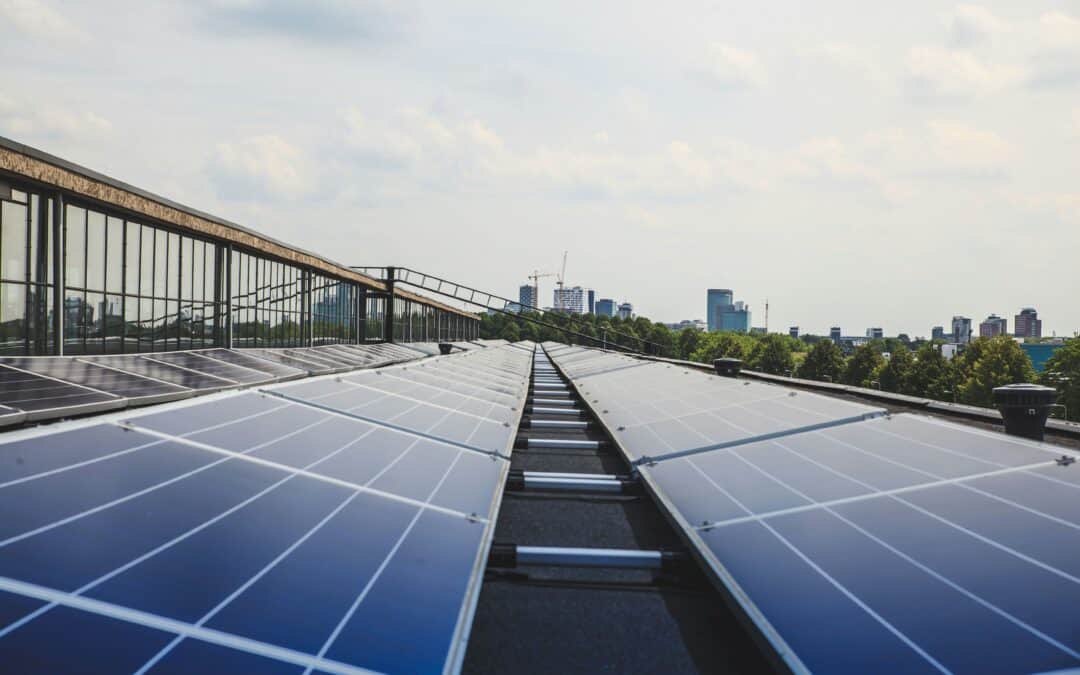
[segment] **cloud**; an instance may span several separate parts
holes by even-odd
[[[248,138],[232,143],[217,144],[211,164],[211,172],[224,199],[241,201],[254,199],[296,198],[310,191],[314,185],[314,178],[305,154],[298,148],[277,135],[270,134]]]
[[[765,68],[755,54],[726,44],[714,43],[708,47],[707,53],[700,64],[690,70],[694,75],[710,85],[720,89],[729,90],[763,87],[767,82],[767,74]]]
[[[1041,44],[1049,48],[1070,50],[1080,48],[1080,19],[1068,15],[1060,12],[1052,12],[1041,15],[1039,19],[1039,34]]]
[[[428,170],[452,169],[458,171],[464,168],[475,170],[480,167],[490,168],[504,149],[504,142],[494,130],[478,119],[446,120],[412,106],[401,110],[388,120],[377,121],[368,118],[356,107],[344,113],[345,131],[345,145],[352,155],[363,163],[375,168],[398,169],[421,166]]]
[[[251,35],[284,37],[316,45],[342,45],[383,41],[400,35],[407,23],[400,5],[386,0],[307,0],[303,2],[288,0],[216,0],[205,7],[201,17],[203,24],[216,32],[228,35]]]
[[[1021,82],[1025,77],[1025,71],[1018,66],[1006,64],[989,64],[970,51],[949,49],[933,46],[921,46],[910,49],[907,61],[909,85],[913,94],[922,97],[961,97],[982,95],[996,92]]]
[[[965,47],[985,42],[997,36],[1008,32],[1011,28],[1010,24],[1001,19],[985,8],[975,5],[960,5],[955,10],[951,19],[950,26],[951,39],[954,44]]]
[[[0,25],[7,24],[26,35],[56,43],[81,39],[84,35],[60,13],[39,0],[0,0]]]
[[[844,70],[857,74],[876,86],[886,86],[890,78],[877,64],[872,56],[859,47],[848,43],[836,42],[829,42],[817,46],[813,51],[814,55]]]
[[[72,141],[96,139],[109,134],[114,129],[110,121],[89,110],[79,110],[77,106],[60,106],[48,104],[26,103],[16,104],[10,99],[0,94],[0,127],[7,135],[31,138]]]

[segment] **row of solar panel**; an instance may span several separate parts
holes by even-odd
[[[573,347],[546,345],[553,361],[572,378],[660,502],[667,508],[726,588],[793,670],[821,672],[1035,672],[1074,667],[1080,662],[1080,468],[1072,451],[917,415],[882,416],[873,408],[776,386],[744,382],[653,362],[628,363],[625,357]]]
[[[369,344],[365,345],[331,345],[301,349],[215,349],[144,354],[84,357],[20,357],[0,358],[0,426],[158,403],[226,389],[292,379],[315,374],[333,373],[421,358],[426,352],[396,344]]]
[[[354,672],[435,673],[458,670],[509,462],[507,458],[527,391],[532,345],[491,347],[411,364],[230,392],[131,413],[8,433],[0,441],[0,662],[13,672]]]

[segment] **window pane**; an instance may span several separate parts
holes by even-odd
[[[197,301],[204,300],[205,276],[205,246],[203,241],[195,241],[192,246],[192,298]]]
[[[174,233],[168,233],[168,264],[166,293],[166,297],[172,299],[179,297],[178,286],[177,287],[180,270],[180,236]]]
[[[103,328],[105,353],[119,353],[123,351],[124,324],[123,313],[123,304],[121,296],[109,295],[104,298],[101,320]]]
[[[100,291],[105,289],[105,218],[104,214],[92,211],[87,211],[87,230],[86,239],[87,245],[86,268],[86,289]]]
[[[26,304],[25,287],[20,284],[2,283],[0,287],[0,354],[12,355],[25,353],[25,308]]]
[[[64,322],[64,353],[83,353],[83,342],[85,335],[85,327],[87,311],[85,293],[81,291],[68,289],[65,293],[64,302],[65,311]]]
[[[187,237],[181,237],[181,259],[180,292],[179,297],[184,300],[189,300],[193,297],[192,292],[193,248],[193,240]]]
[[[155,267],[155,255],[156,251],[155,240],[155,230],[147,226],[141,227],[140,279],[139,296],[150,297],[154,295]],[[146,319],[150,314],[141,315],[142,319]]]
[[[139,320],[139,299],[131,296],[125,296],[124,301],[123,312],[124,332],[123,351],[128,352],[133,352],[138,351],[138,341],[140,333]]]
[[[5,201],[0,204],[0,226],[2,230],[0,237],[0,278],[11,280],[26,281],[27,269],[26,261],[27,251],[27,224],[28,206]]]
[[[140,351],[153,351],[154,332],[155,328],[154,309],[155,302],[148,298],[142,298],[139,302],[139,329]]]
[[[106,290],[112,293],[121,293],[123,289],[124,243],[124,222],[120,219],[109,217],[107,223],[107,255]]]
[[[125,292],[129,294],[139,294],[139,256],[141,248],[140,237],[141,226],[139,224],[128,222],[126,226],[127,231],[126,254],[127,252],[126,267]]]

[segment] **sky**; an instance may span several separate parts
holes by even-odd
[[[704,318],[707,287],[732,288],[762,326],[767,298],[770,330],[824,333],[835,324],[851,335],[879,325],[888,334],[926,335],[958,313],[980,321],[993,312],[1011,318],[1024,305],[1038,308],[1045,334],[1073,335],[1080,322],[1080,0],[979,3],[748,2],[477,2],[224,0],[211,2],[0,0],[0,134],[347,264],[405,266],[513,297],[529,273],[557,271],[567,250],[566,281],[633,304],[637,313],[662,321]],[[542,280],[542,300],[551,302],[551,278]]]

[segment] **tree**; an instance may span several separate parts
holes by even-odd
[[[1080,420],[1080,339],[1071,339],[1064,346],[1056,350],[1047,361],[1044,370],[1039,379],[1040,383],[1056,388],[1059,393],[1058,402],[1065,405],[1068,419],[1073,420]]]
[[[747,359],[756,343],[755,338],[743,334],[727,332],[711,332],[702,336],[698,349],[691,355],[692,360],[705,363],[709,363],[718,358],[732,358]]]
[[[809,379],[835,382],[839,381],[844,371],[845,362],[843,354],[839,347],[831,340],[824,340],[816,343],[810,350],[798,371],[798,376],[805,379]]]
[[[847,384],[862,387],[868,386],[876,371],[885,365],[885,360],[873,344],[865,344],[856,348],[852,356],[848,361],[843,376],[843,381]]]
[[[953,401],[956,384],[956,372],[954,366],[943,355],[938,347],[930,343],[925,343],[915,352],[915,359],[907,377],[906,390],[912,395],[947,401]]]
[[[758,341],[749,358],[749,365],[751,369],[771,374],[788,375],[794,370],[794,362],[790,347],[784,336],[776,335],[766,335]]]
[[[677,339],[677,358],[688,360],[700,344],[703,332],[696,328],[690,327],[679,331]]]
[[[510,342],[517,342],[521,340],[521,331],[516,322],[507,322],[504,326],[500,334],[501,338]]]
[[[909,384],[910,375],[914,362],[911,352],[905,347],[891,353],[888,361],[876,374],[882,390],[898,393],[912,394]]]
[[[999,336],[988,339],[980,338],[974,342],[982,342],[979,356],[971,360],[964,359],[968,368],[965,379],[961,383],[959,389],[960,400],[965,403],[989,407],[993,405],[993,388],[1004,385],[1034,381],[1035,375],[1030,359],[1018,343],[1008,336]]]

